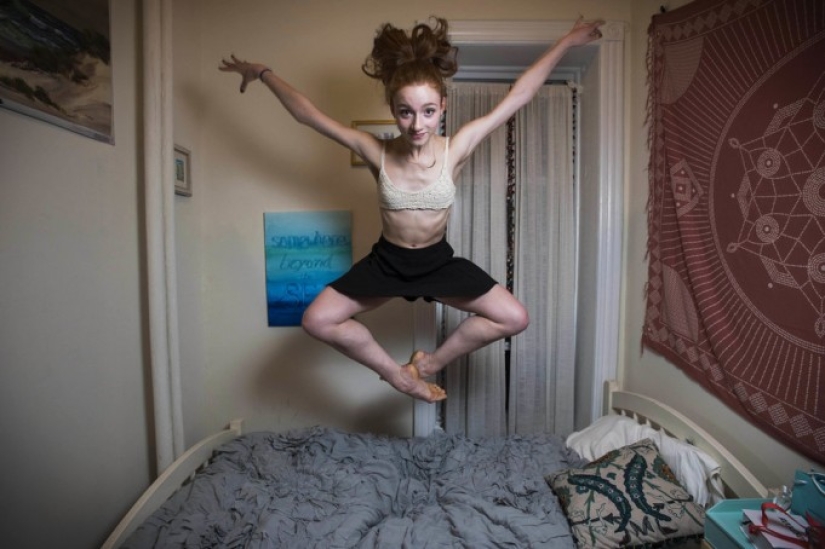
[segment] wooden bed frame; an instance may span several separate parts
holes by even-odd
[[[731,496],[744,497],[767,497],[767,489],[722,444],[694,422],[676,410],[654,399],[639,394],[622,391],[616,382],[608,381],[605,385],[605,399],[607,413],[621,414],[634,419],[640,423],[662,430],[671,436],[691,443],[714,458],[721,466],[722,479]],[[202,440],[189,449],[158,477],[127,513],[104,543],[102,549],[118,549],[132,532],[140,525],[178,489],[209,461],[215,449],[242,434],[242,420],[233,420],[227,428]]]

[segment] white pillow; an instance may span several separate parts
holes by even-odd
[[[575,432],[568,436],[566,443],[583,458],[592,461],[611,451],[647,438],[652,439],[656,444],[663,458],[683,486],[693,497],[695,502],[706,508],[724,498],[720,473],[720,465],[706,453],[691,445],[669,436],[647,425],[641,425],[629,417],[618,415],[608,415],[600,418],[583,430]]]

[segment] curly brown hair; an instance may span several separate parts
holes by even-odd
[[[388,104],[392,106],[392,99],[397,91],[406,86],[418,84],[429,84],[439,91],[442,97],[447,96],[446,79],[455,74],[459,68],[456,60],[457,48],[451,45],[448,39],[448,23],[444,18],[430,17],[435,22],[433,26],[423,23],[417,24],[409,34],[389,23],[383,24],[377,31],[372,51],[363,64],[362,69],[365,74],[382,82],[385,88],[385,98]]]

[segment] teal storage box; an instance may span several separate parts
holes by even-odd
[[[719,502],[707,511],[705,521],[705,540],[715,549],[753,549],[753,544],[747,538],[741,527],[744,509],[760,509],[762,504],[772,500],[756,498],[751,499],[730,499]]]

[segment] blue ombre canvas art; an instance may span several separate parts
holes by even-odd
[[[325,285],[344,274],[352,266],[351,211],[324,211],[320,212],[277,212],[264,214],[265,257],[266,261],[266,289],[269,326],[300,326],[303,312],[316,296],[324,289]]]

